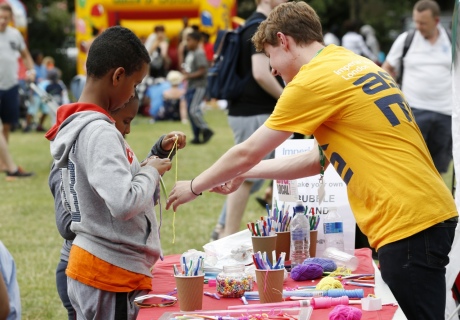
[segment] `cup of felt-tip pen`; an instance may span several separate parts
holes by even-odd
[[[203,257],[188,260],[183,256],[182,257],[181,266],[182,270],[180,273],[176,265],[173,266],[174,275],[177,289],[179,305],[181,311],[193,311],[202,309],[203,291],[204,286]]]

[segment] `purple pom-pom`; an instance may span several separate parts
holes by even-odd
[[[325,273],[326,272],[332,272],[336,270],[337,269],[337,265],[336,264],[333,260],[322,258],[318,258],[314,257],[316,258],[308,258],[305,260],[304,260],[303,264],[308,264],[313,263],[321,265]]]
[[[362,316],[362,312],[359,308],[343,305],[338,305],[334,307],[334,308],[329,314],[329,320],[360,320]]]
[[[296,281],[300,281],[317,279],[321,277],[323,273],[323,268],[318,264],[310,263],[312,264],[303,264],[295,266],[291,271],[291,278]]]

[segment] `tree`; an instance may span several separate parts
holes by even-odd
[[[75,74],[76,70],[75,62],[68,59],[66,55],[62,53],[58,50],[64,43],[69,36],[73,36],[74,30],[72,19],[72,14],[68,11],[67,2],[58,1],[28,1],[26,2],[30,18],[28,28],[28,44],[30,50],[39,50],[46,56],[54,57],[56,66],[61,69],[64,82],[68,83]]]

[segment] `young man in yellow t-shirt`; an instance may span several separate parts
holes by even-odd
[[[445,270],[458,219],[458,214],[452,197],[435,167],[407,102],[390,75],[369,60],[335,45],[324,46],[320,21],[314,10],[304,2],[290,2],[277,7],[261,25],[252,39],[257,49],[266,53],[270,60],[273,74],[280,75],[287,84],[272,114],[263,126],[244,142],[233,147],[213,165],[193,180],[178,182],[169,197],[167,207],[174,207],[194,199],[203,191],[213,188],[216,192],[227,193],[236,189],[244,178],[294,179],[320,173],[319,148],[308,153],[279,159],[261,161],[264,156],[283,142],[294,132],[315,136],[322,151],[347,185],[349,201],[359,227],[368,237],[370,243],[378,252],[382,275],[408,319],[443,319],[445,306]]]

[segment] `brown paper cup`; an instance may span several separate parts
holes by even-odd
[[[316,230],[311,230],[310,233],[310,247],[309,251],[310,253],[310,257],[316,257],[316,251],[317,239],[318,231]]]
[[[286,254],[285,260],[290,260],[290,231],[287,231],[283,232],[277,232],[276,245],[276,255],[277,259],[279,257],[281,252],[285,252]]]
[[[260,301],[262,303],[266,303],[281,302],[283,299],[282,293],[283,291],[284,269],[260,270],[256,269],[255,272]]]
[[[204,275],[196,276],[182,276],[178,275],[180,276],[175,276],[176,285],[177,289],[179,305],[181,311],[190,311],[201,310],[202,308],[203,293]]]
[[[276,250],[276,243],[277,237],[278,236],[275,235],[271,236],[252,236],[253,253],[260,251],[261,253],[266,252],[269,257],[273,256],[272,255],[272,251]]]

